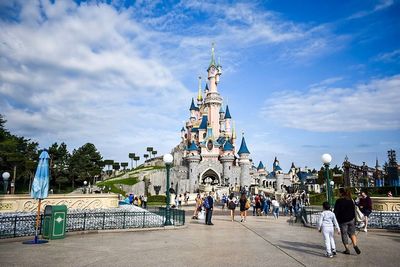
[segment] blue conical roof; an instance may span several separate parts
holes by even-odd
[[[241,145],[239,150],[238,152],[239,156],[241,154],[246,154],[244,153],[250,154],[250,153],[247,147],[244,136],[243,135]]]
[[[258,166],[257,169],[257,170],[264,169],[264,166],[262,162],[260,161]]]
[[[190,151],[197,151],[198,149],[197,145],[193,142],[195,141],[192,141],[191,145],[189,146],[187,150]]]
[[[224,151],[233,151],[233,145],[229,142],[231,141],[227,140],[224,145],[223,148]]]
[[[223,109],[222,105],[221,105],[219,113],[225,113]]]
[[[184,127],[182,127],[181,132],[184,132],[185,131]]]
[[[197,108],[194,103],[194,99],[192,97],[192,100],[191,105],[189,110],[197,110]]]
[[[228,105],[226,106],[225,119],[231,119],[231,115],[230,114]]]
[[[201,123],[199,127],[199,129],[207,129],[208,116],[207,115],[203,115]]]

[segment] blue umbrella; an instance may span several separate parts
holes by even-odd
[[[39,162],[35,175],[32,186],[31,193],[31,197],[35,199],[42,199],[47,198],[48,194],[49,180],[49,155],[47,151],[42,151],[39,157]]]
[[[36,244],[47,243],[47,240],[38,240],[38,233],[40,213],[41,200],[48,196],[49,178],[49,160],[50,158],[48,152],[45,150],[41,152],[39,158],[39,162],[36,171],[34,179],[32,185],[31,193],[31,197],[39,200],[38,207],[36,222],[35,235],[34,240],[26,241],[22,242],[25,244]]]

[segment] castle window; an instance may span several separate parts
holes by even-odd
[[[231,167],[230,165],[228,169],[229,169],[230,171]]]
[[[187,134],[183,135],[185,136],[185,139],[187,139]]]
[[[191,174],[192,173],[192,169],[190,169]]]
[[[203,133],[203,138],[207,137],[206,136],[206,133]]]

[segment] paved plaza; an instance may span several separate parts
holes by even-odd
[[[93,234],[69,234],[64,240],[51,240],[48,244],[36,245],[23,245],[19,239],[0,240],[0,266],[7,266],[267,266],[393,266],[397,266],[400,259],[400,254],[398,250],[400,239],[400,233],[372,230],[366,234],[362,232],[358,234],[359,244],[362,252],[359,256],[352,250],[350,255],[339,254],[331,259],[324,257],[323,236],[314,229],[304,227],[299,224],[290,224],[287,217],[280,217],[277,221],[270,217],[257,217],[249,216],[246,223],[232,222],[228,216],[219,211],[213,219],[214,226],[208,226],[187,216],[187,222],[185,227],[178,229],[143,231],[133,231],[125,232],[117,231]],[[336,244],[339,251],[344,250],[339,238],[336,234]]]

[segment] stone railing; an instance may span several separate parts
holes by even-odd
[[[372,207],[373,211],[388,211],[399,212],[400,210],[400,197],[371,197],[372,203]]]
[[[113,208],[118,207],[118,195],[114,194],[55,194],[49,196],[41,201],[41,210],[43,210],[45,206],[50,205],[66,205],[68,209],[100,209]],[[30,195],[2,195],[0,198],[0,212],[29,212],[36,211],[38,206],[38,201],[31,198]]]

